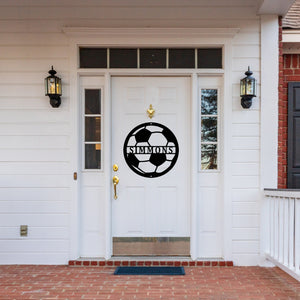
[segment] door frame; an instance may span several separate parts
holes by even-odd
[[[63,31],[69,39],[70,74],[70,99],[74,99],[70,105],[70,112],[73,117],[73,126],[71,142],[72,149],[72,164],[74,172],[80,171],[80,139],[78,135],[79,129],[79,82],[80,76],[104,76],[105,80],[104,93],[104,113],[105,117],[104,124],[104,161],[111,161],[111,155],[109,149],[111,145],[111,118],[112,114],[111,103],[111,76],[128,76],[132,75],[139,76],[191,76],[191,81],[191,118],[190,122],[191,136],[196,136],[197,139],[191,139],[191,162],[198,161],[198,92],[198,76],[214,76],[218,75],[224,77],[223,96],[224,105],[223,116],[224,131],[223,142],[224,172],[222,193],[223,199],[223,259],[232,261],[232,223],[231,216],[232,212],[231,193],[231,143],[232,127],[231,123],[232,107],[231,69],[232,55],[232,39],[239,30],[238,28],[135,28],[98,28],[64,27]],[[111,47],[210,47],[223,47],[223,70],[209,69],[188,69],[172,70],[168,69],[159,71],[143,69],[130,70],[126,69],[80,69],[78,65],[79,59],[78,55],[80,46]],[[73,201],[71,205],[70,218],[70,244],[69,259],[77,259],[80,254],[79,236],[80,228],[79,210],[80,206],[80,184],[74,181],[72,188]],[[191,198],[190,208],[191,216],[190,253],[193,260],[197,259],[197,186],[197,176],[198,164],[191,164],[190,172],[191,178]],[[105,199],[105,227],[106,243],[105,259],[109,259],[112,255],[111,206],[111,172],[111,167],[107,162],[104,167],[105,177],[105,184],[107,191]]]
[[[181,109],[179,110],[180,114],[184,116],[184,122],[180,124],[184,126],[184,132],[183,136],[185,136],[187,144],[186,146],[186,151],[181,151],[180,149],[181,156],[185,152],[185,155],[183,156],[185,163],[184,165],[186,169],[186,183],[184,183],[187,200],[185,206],[187,210],[186,219],[187,221],[190,220],[190,212],[191,201],[190,193],[191,187],[190,178],[191,174],[190,170],[191,162],[190,158],[192,153],[191,152],[191,148],[187,145],[190,145],[191,139],[190,134],[191,132],[190,127],[190,123],[191,108],[190,110],[191,102],[191,76],[175,76],[163,75],[158,75],[136,76],[112,76],[112,90],[116,88],[117,90],[118,84],[114,85],[114,79],[121,80],[125,80],[129,79],[130,83],[132,83],[131,79],[138,80],[142,79],[143,80],[138,82],[144,84],[148,79],[153,80],[157,84],[161,84],[163,79],[167,79],[167,87],[170,82],[172,82],[172,87],[176,81],[180,85],[179,81],[183,82],[185,98],[181,102]],[[143,121],[140,123],[149,122],[153,121],[151,120],[147,116],[146,111],[147,107],[145,105],[144,111],[148,121]],[[119,106],[118,104],[114,104],[113,102],[116,101],[116,98],[111,97],[110,101],[114,107]],[[114,175],[121,176],[120,180],[123,175],[113,172],[111,167],[111,179]],[[191,224],[188,224],[188,230],[189,234],[185,236],[190,238]],[[112,210],[112,223],[117,222],[118,218],[114,219],[114,214]],[[111,166],[118,161],[118,157],[115,157],[115,160],[112,159]],[[112,124],[112,128],[116,128],[112,122],[115,122],[113,114],[111,117]],[[116,205],[121,205],[116,202],[112,200],[112,209]],[[113,153],[115,145],[112,142],[111,146],[112,152]],[[183,237],[180,235],[170,236],[171,238],[178,237]],[[153,122],[162,123],[154,118]],[[133,174],[129,167],[127,172]],[[112,139],[114,139],[114,131],[112,134]],[[157,237],[160,235],[152,235],[152,237]],[[144,235],[143,237],[148,238],[148,235]],[[155,85],[155,87],[159,87],[159,85]],[[177,136],[178,142],[180,138]],[[113,199],[113,194],[110,198]],[[124,139],[123,141],[121,144],[124,144]],[[111,193],[112,195],[112,186],[111,188]],[[111,237],[119,237],[118,235],[116,236]],[[114,112],[112,109],[112,115]],[[136,122],[134,126],[137,126]],[[124,164],[122,168],[124,170]],[[164,235],[168,237],[168,234]],[[164,125],[168,127],[165,123]],[[130,132],[128,130],[127,134]],[[149,179],[147,182],[149,183]],[[126,202],[126,198],[124,201]],[[178,212],[181,210],[177,210]],[[156,104],[152,102],[155,105]],[[175,130],[175,128],[172,129]]]

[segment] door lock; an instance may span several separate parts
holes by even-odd
[[[115,199],[119,198],[117,196],[117,184],[119,183],[119,179],[118,176],[114,176],[112,180],[113,181],[114,189],[114,199]]]
[[[116,171],[114,172],[118,171],[119,168],[117,164],[114,164],[113,167],[113,171]]]

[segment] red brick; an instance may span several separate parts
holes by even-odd
[[[286,80],[289,81],[300,81],[300,75],[297,76],[295,75],[291,76],[286,76]]]
[[[150,261],[145,261],[145,266],[151,266],[152,262]]]
[[[121,261],[114,261],[114,266],[120,266],[121,265]]]
[[[284,55],[284,59],[285,57],[284,62],[284,67],[286,68],[290,68],[291,66],[291,55]]]
[[[144,261],[138,261],[137,264],[139,266],[144,266]]]
[[[182,264],[182,266],[188,266],[188,262],[187,261],[183,261]]]
[[[114,265],[113,261],[108,261],[106,262],[107,266],[113,266]]]
[[[158,266],[160,264],[159,261],[153,261],[153,266]]]
[[[166,265],[166,262],[164,261],[160,261],[160,265]]]
[[[136,266],[136,261],[130,261],[130,266]]]
[[[98,266],[98,262],[96,261],[91,261],[90,265],[93,266]]]
[[[216,261],[212,261],[211,264],[211,266],[217,266],[218,264],[218,262]]]
[[[297,68],[298,66],[298,55],[296,54],[292,54],[292,66],[293,68]]]
[[[75,265],[75,261],[71,260],[68,262],[68,265],[73,266]]]
[[[89,266],[90,264],[90,262],[88,261],[83,261],[83,266]]]
[[[233,266],[233,262],[231,261],[226,261],[226,266]]]
[[[211,262],[209,261],[204,261],[204,266],[211,266]]]
[[[203,266],[203,261],[197,261],[196,265],[199,266]]]
[[[106,264],[106,262],[104,261],[99,261],[99,266],[105,266]]]
[[[196,262],[194,261],[190,261],[189,264],[189,266],[195,266],[196,264]]]
[[[76,261],[76,266],[81,266],[82,265],[82,261]]]
[[[225,262],[226,261],[220,261],[219,264],[219,266],[223,266],[222,267],[226,265]]]

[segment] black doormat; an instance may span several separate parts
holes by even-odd
[[[136,267],[117,267],[114,273],[114,275],[171,275],[169,276],[178,275],[185,275],[184,267],[138,267],[134,266]]]

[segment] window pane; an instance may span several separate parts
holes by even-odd
[[[110,68],[137,68],[137,49],[110,49]]]
[[[217,97],[218,97],[217,93],[217,89],[201,89],[201,114],[208,115],[213,114],[217,114]]]
[[[92,142],[101,141],[101,118],[99,117],[85,117],[85,141],[88,142]]]
[[[107,68],[107,49],[105,48],[81,48],[79,49],[80,63],[80,68]]]
[[[140,68],[166,68],[166,49],[140,49]]]
[[[101,169],[101,144],[86,144],[85,147],[85,169]]]
[[[198,49],[198,53],[197,57],[198,61],[198,68],[222,68],[222,50],[221,48],[217,49],[216,48],[212,48],[210,49]]]
[[[85,92],[85,114],[101,114],[101,97],[100,90],[98,89],[86,89]]]
[[[215,117],[202,117],[201,124],[201,138],[202,142],[217,142],[217,118]]]
[[[213,169],[217,169],[217,145],[213,144],[209,145],[202,145],[201,148],[201,169],[204,170]]]
[[[193,49],[169,49],[169,68],[195,68],[195,50]]]

